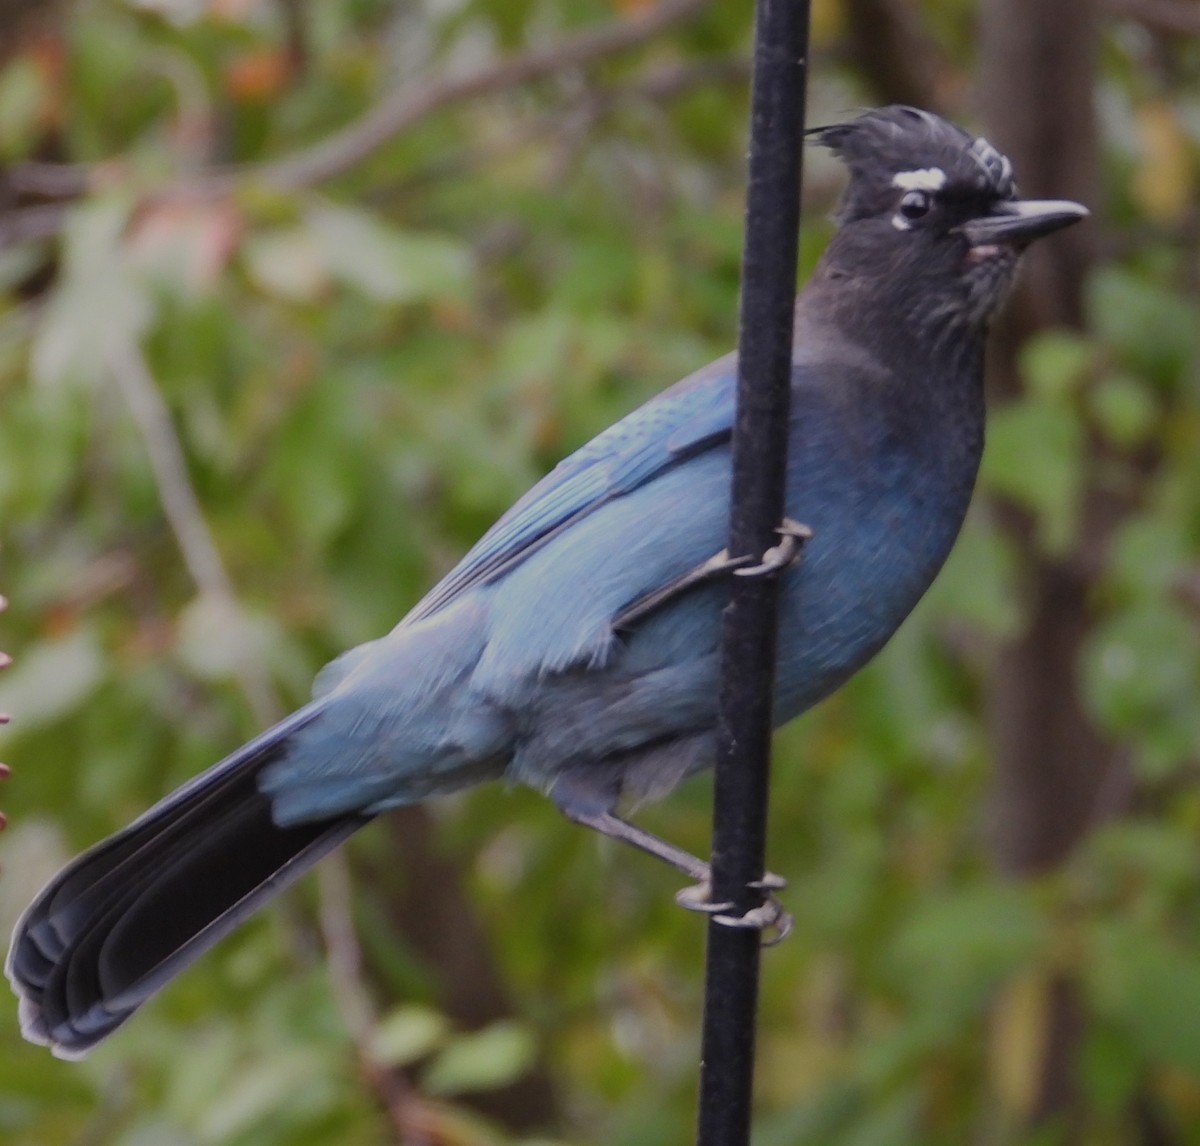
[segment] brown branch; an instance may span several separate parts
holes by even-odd
[[[1183,0],[1107,0],[1107,9],[1115,16],[1136,21],[1155,31],[1176,35],[1189,36],[1200,36],[1200,7],[1196,3]]]
[[[362,881],[367,904],[373,901],[388,927],[424,965],[438,969],[437,1006],[462,1029],[478,1030],[514,1015],[513,999],[490,954],[491,944],[465,889],[464,860],[437,846],[437,827],[422,806],[408,806],[391,811],[380,825],[374,850],[364,849],[353,858],[365,877]],[[472,1107],[514,1132],[529,1134],[554,1126],[560,1119],[559,1103],[544,1062],[504,1087],[470,1095]],[[381,963],[367,951],[367,974],[382,986],[391,978]]]
[[[550,136],[567,134],[573,137],[579,130],[588,129],[618,108],[639,101],[664,104],[699,87],[742,86],[748,83],[750,75],[749,57],[728,55],[708,58],[692,64],[675,64],[656,69],[643,77],[611,87],[589,88],[573,100],[539,116],[526,119],[501,138],[476,149],[439,158],[424,168],[400,176],[367,192],[367,202],[376,205],[410,194],[434,181],[464,177],[497,161],[510,159],[517,150]]]
[[[234,617],[243,613],[186,469],[183,451],[166,406],[139,346],[131,339],[115,342],[108,355],[109,369],[123,396],[145,445],[162,505],[187,568],[201,595],[216,601]],[[319,920],[328,955],[331,987],[342,1018],[351,1037],[365,1082],[380,1101],[405,1146],[427,1146],[431,1139],[420,1127],[428,1126],[427,1105],[414,1094],[402,1075],[377,1062],[372,1052],[375,1012],[361,979],[359,951],[349,907],[351,900],[346,860],[340,853],[325,859],[319,879]],[[264,725],[278,720],[285,711],[271,684],[267,669],[251,648],[239,649],[235,672],[256,716]]]
[[[1073,552],[1065,557],[1043,552],[1030,515],[1003,501],[996,505],[997,518],[1021,559],[1023,606],[1027,622],[1000,650],[989,681],[988,716],[995,771],[991,808],[993,854],[1000,870],[1014,878],[1027,877],[1059,868],[1090,830],[1127,810],[1137,787],[1125,751],[1097,724],[1084,699],[1078,675],[1082,651],[1096,629],[1094,570],[1129,509],[1126,497],[1095,477],[1106,470],[1100,443],[1091,440],[1085,464],[1089,479],[1081,504],[1081,519]],[[1011,158],[1026,194],[1080,200],[1098,212],[1102,206],[1099,137],[1094,96],[1100,46],[1100,0],[985,0],[980,9],[980,100],[990,138]],[[1022,286],[991,343],[993,395],[1013,398],[1022,391],[1018,357],[1023,340],[1050,326],[1085,329],[1085,283],[1096,256],[1096,226],[1077,227],[1030,252]],[[1042,1128],[1051,1126],[1064,1144],[1085,1141],[1087,1121],[1077,1064],[1088,1020],[1077,976],[1065,969],[1055,976],[1045,1017],[1046,1035],[1038,1057],[1029,1122]]]
[[[64,227],[69,208],[65,204],[53,203],[22,208],[0,213],[0,250],[25,242],[54,236]]]
[[[29,160],[14,164],[0,176],[0,183],[5,189],[18,194],[52,199],[73,198],[87,190],[97,168],[86,164],[57,163]]]
[[[110,350],[109,363],[113,376],[143,439],[158,488],[160,500],[189,572],[200,593],[228,600],[234,596],[232,586],[187,474],[182,447],[174,431],[169,412],[139,348],[131,341],[119,343]],[[265,720],[275,714],[262,713]]]
[[[331,988],[340,1014],[354,1045],[361,1073],[380,1099],[402,1146],[432,1146],[432,1117],[427,1103],[410,1085],[403,1074],[380,1063],[373,1052],[376,1024],[374,1006],[365,986],[361,951],[349,909],[353,892],[347,860],[339,850],[324,859],[317,869],[319,893],[318,919],[326,951]]]
[[[587,65],[638,46],[703,9],[711,0],[664,0],[658,6],[635,18],[618,20],[559,41],[542,44],[464,75],[414,82],[384,98],[357,121],[312,146],[284,158],[212,174],[201,180],[204,190],[226,193],[244,181],[261,181],[283,190],[293,190],[323,182],[353,167],[371,153],[434,112],[452,104],[490,94],[560,72]]]
[[[48,3],[43,0],[0,0],[0,27],[3,31],[0,37],[0,66],[12,58],[41,32],[51,26],[58,18],[62,0],[52,0]]]
[[[663,0],[658,6],[633,18],[616,20],[559,41],[542,44],[464,75],[409,83],[381,100],[356,121],[312,145],[279,159],[196,173],[164,193],[225,195],[247,182],[266,183],[280,190],[296,190],[317,184],[345,172],[430,115],[446,107],[590,64],[632,49],[700,12],[712,0]],[[76,199],[101,181],[111,182],[122,168],[117,159],[94,165],[29,162],[17,164],[2,175],[6,189],[58,199]],[[0,228],[0,248],[26,238],[58,233],[66,217],[61,208],[37,207],[38,214]],[[659,98],[671,96],[669,79]],[[683,74],[670,77],[682,85],[687,82]]]
[[[117,341],[109,352],[109,368],[142,438],[159,493],[160,501],[188,570],[202,597],[208,598],[233,618],[244,615],[186,470],[183,451],[168,410],[141,351],[132,339]],[[238,650],[235,672],[257,718],[265,725],[279,719],[284,710],[273,690],[266,669],[246,646]]]

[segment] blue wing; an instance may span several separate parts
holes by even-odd
[[[498,579],[563,530],[607,502],[638,488],[666,469],[730,437],[734,413],[736,361],[732,353],[684,379],[604,431],[567,458],[521,498],[488,531],[463,559],[405,618],[406,624],[431,616],[467,590]]]

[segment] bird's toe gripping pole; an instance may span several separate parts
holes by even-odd
[[[786,516],[775,531],[780,538],[779,543],[765,551],[760,562],[750,566],[744,566],[733,569],[734,575],[746,577],[765,575],[782,571],[799,561],[805,544],[812,536],[811,528]],[[751,559],[742,557],[740,563]]]
[[[765,893],[764,903],[740,915],[732,914],[736,906],[733,902],[713,902],[711,891],[711,872],[709,864],[694,855],[611,813],[590,811],[573,805],[569,800],[558,799],[559,806],[571,820],[652,855],[694,879],[695,885],[681,890],[675,897],[677,904],[689,910],[703,912],[723,926],[774,933],[764,940],[764,946],[772,946],[786,938],[793,928],[793,917],[782,906],[773,893],[786,886],[786,880],[770,872],[747,886]]]
[[[774,531],[781,537],[779,543],[767,549],[757,561],[750,555],[731,557],[727,549],[723,549],[683,575],[636,599],[624,607],[613,620],[613,628],[619,632],[631,629],[635,624],[682,595],[731,573],[738,576],[763,576],[782,572],[800,560],[804,545],[812,536],[812,530],[807,526],[788,517]]]
[[[762,879],[751,882],[748,887],[765,892],[764,903],[739,915],[731,914],[735,904],[730,901],[714,902],[711,897],[711,881],[706,877],[697,883],[676,893],[675,900],[680,907],[707,914],[719,925],[738,929],[756,930],[764,934],[763,946],[774,946],[788,937],[794,926],[794,917],[782,905],[773,892],[786,886],[786,879],[767,871]]]

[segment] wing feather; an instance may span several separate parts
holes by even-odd
[[[566,528],[605,503],[642,486],[664,470],[730,438],[733,421],[736,363],[732,353],[679,382],[601,433],[563,461],[511,507],[449,573],[405,618],[405,624],[428,618],[467,591],[501,577]]]

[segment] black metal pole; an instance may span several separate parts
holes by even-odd
[[[730,553],[762,554],[778,540],[774,532],[784,516],[784,497],[809,15],[809,0],[757,0],[746,221],[740,314],[737,409],[733,436]],[[735,578],[721,633],[722,670],[719,703],[712,853],[712,893],[715,901],[733,901],[741,913],[761,903],[761,894],[747,886],[764,872],[771,716],[775,663],[777,586],[773,577]],[[732,929],[714,922],[709,924],[697,1140],[698,1146],[741,1146],[749,1141],[761,935],[758,931]]]

